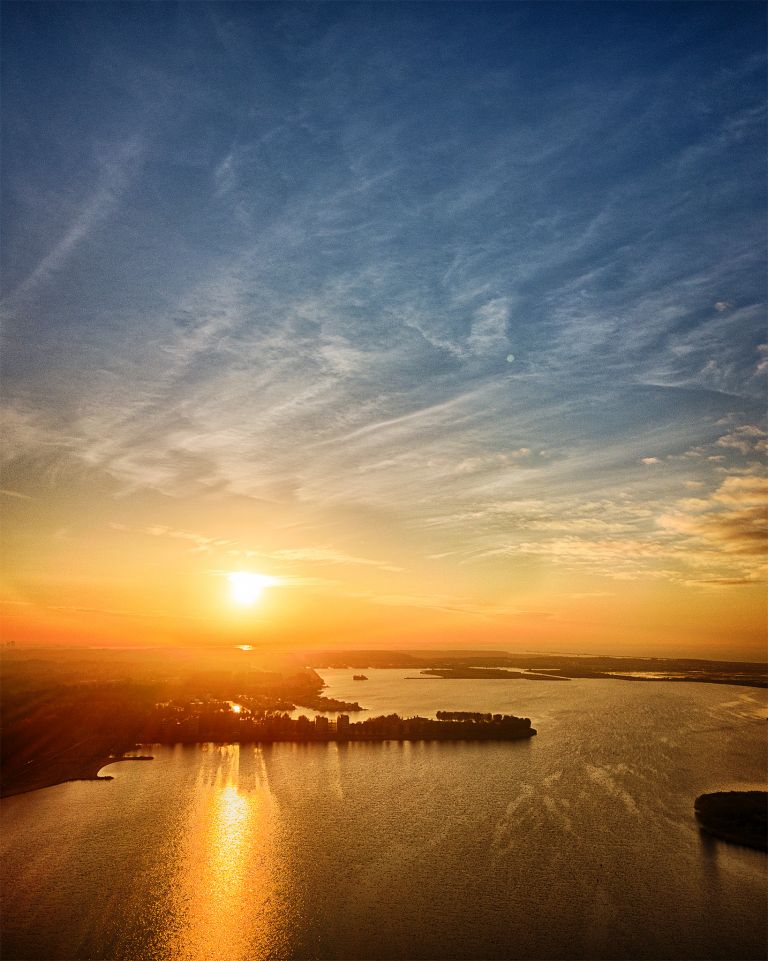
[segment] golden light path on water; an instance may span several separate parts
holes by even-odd
[[[536,719],[539,735],[525,743],[431,742],[152,745],[152,763],[118,762],[103,769],[111,782],[73,782],[3,800],[1,891],[4,905],[3,955],[18,960],[108,958],[118,961],[301,961],[326,957],[344,961],[451,957],[458,961],[589,958],[638,959],[765,958],[765,864],[763,853],[701,838],[692,803],[702,791],[764,789],[766,692],[719,685],[579,679],[570,682],[408,681],[400,670],[368,670],[365,705],[375,713],[433,714],[449,696],[454,709],[514,710]],[[359,696],[351,670],[323,671],[332,697]]]
[[[215,774],[211,798],[211,768],[201,768],[196,793],[200,801],[190,809],[173,899],[174,921],[166,930],[160,956],[168,961],[208,961],[216,957],[234,961],[280,956],[285,918],[275,894],[281,873],[280,858],[275,849],[276,804],[270,792],[263,763],[254,784],[240,785],[240,745],[212,747],[221,756]]]

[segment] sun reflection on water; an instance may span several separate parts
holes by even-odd
[[[221,958],[231,961],[249,961],[279,955],[282,928],[275,888],[279,884],[278,857],[274,845],[274,802],[262,778],[241,778],[241,750],[239,745],[213,748],[215,769],[201,770],[186,826],[185,855],[175,891],[176,923],[172,926],[173,936],[163,945],[165,961],[210,961]],[[253,758],[248,757],[249,773],[256,774]]]
[[[237,893],[242,881],[242,861],[249,831],[249,822],[254,814],[255,802],[251,797],[240,793],[235,784],[229,783],[217,794],[215,803],[210,840],[210,875],[213,887],[212,894],[224,901],[230,901]]]

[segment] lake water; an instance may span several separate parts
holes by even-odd
[[[755,689],[701,684],[606,681],[405,680],[405,670],[369,670],[367,682],[353,682],[352,671],[324,671],[330,696],[357,699],[374,713],[432,714],[439,709],[496,711],[529,716],[540,734],[524,742],[292,744],[156,748],[154,762],[121,762],[104,769],[115,781],[70,783],[1,801],[5,959],[124,959],[132,961],[256,961],[260,959],[753,959],[766,957],[766,855],[701,837],[693,816],[693,800],[702,791],[766,786],[766,693]]]

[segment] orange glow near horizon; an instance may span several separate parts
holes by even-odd
[[[5,546],[0,563],[5,568],[0,595],[3,641],[19,645],[134,646],[218,644],[265,652],[299,648],[456,648],[759,660],[765,657],[765,596],[760,580],[732,576],[734,560],[745,570],[754,555],[714,550],[668,528],[646,535],[653,549],[635,554],[623,533],[609,539],[601,529],[552,540],[548,526],[572,524],[567,514],[552,511],[535,556],[533,541],[524,545],[529,554],[469,553],[457,531],[420,532],[397,518],[384,525],[378,515],[340,516],[314,511],[305,516],[295,507],[277,512],[252,508],[245,525],[240,503],[167,499],[157,504],[138,494],[121,499],[68,500],[52,491],[44,509],[30,499],[5,497]],[[716,509],[742,512],[742,501],[754,491],[726,489]]]

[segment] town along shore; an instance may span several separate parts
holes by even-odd
[[[417,716],[403,718],[396,714],[370,718],[353,723],[347,714],[341,714],[334,720],[321,716],[310,719],[303,715],[295,719],[285,713],[247,714],[242,710],[236,713],[221,711],[210,714],[193,713],[175,717],[165,715],[150,741],[157,743],[193,743],[209,741],[223,741],[237,743],[293,741],[305,742],[326,741],[433,740],[517,740],[533,737],[536,733],[529,719],[510,715],[439,711],[435,719]]]

